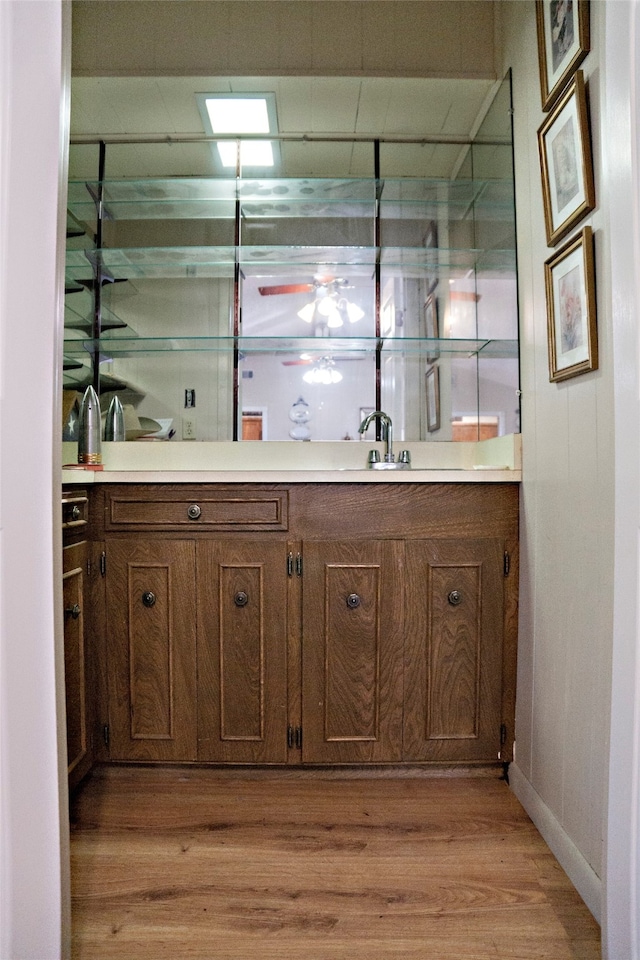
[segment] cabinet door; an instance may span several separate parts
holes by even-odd
[[[407,542],[407,626],[405,656],[405,694],[404,759],[411,761],[496,761],[500,747],[502,684],[503,609],[503,545],[497,540],[432,541]]]
[[[67,747],[69,785],[72,790],[92,766],[88,717],[88,679],[85,622],[85,578],[87,566],[88,546],[86,540],[63,548],[64,661],[65,669]]]
[[[194,760],[196,756],[195,664],[196,646],[195,553],[193,542],[149,539],[145,541],[110,540],[107,545],[107,637],[110,715],[110,757],[116,760]]]
[[[314,763],[355,763],[395,761],[402,757],[402,619],[403,613],[402,544],[394,541],[308,542],[304,542],[303,610],[303,670],[302,739],[303,761]]]
[[[285,543],[264,541],[204,541],[197,544],[198,620],[198,755],[199,760],[238,763],[286,763],[287,749],[287,548]]]

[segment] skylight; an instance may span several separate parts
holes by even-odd
[[[271,141],[245,141],[240,144],[240,159],[242,167],[274,167],[273,147]],[[216,146],[223,166],[235,168],[237,159],[237,142],[218,142]]]
[[[242,136],[277,132],[277,125],[274,94],[231,94],[197,94],[198,105],[208,135],[224,134]],[[272,141],[251,139],[240,142],[240,162],[242,167],[258,168],[275,166],[275,153]],[[235,168],[237,161],[237,141],[219,141],[215,145],[221,165],[226,168]]]
[[[211,125],[214,134],[267,133],[271,132],[267,107],[266,99],[255,97],[248,98],[242,97],[219,97],[211,96],[206,98],[205,102]]]

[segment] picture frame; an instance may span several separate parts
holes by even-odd
[[[426,391],[426,418],[427,432],[432,433],[440,430],[440,398],[439,369],[437,365],[432,365],[427,369],[425,377]]]
[[[545,112],[549,111],[563,91],[566,85],[586,56],[590,49],[590,17],[589,0],[536,0],[537,35],[542,107]]]
[[[429,344],[427,351],[426,358],[429,363],[433,363],[440,356],[440,350],[437,341],[439,337],[439,325],[437,297],[432,293],[428,295],[424,305],[423,310],[425,337],[430,340],[435,340],[436,344]]]
[[[427,222],[423,237],[423,244],[426,252],[425,295],[429,295],[433,293],[438,284],[438,229],[436,220],[431,220]]]
[[[594,246],[592,229],[587,225],[579,235],[566,242],[556,253],[545,262],[545,285],[546,289],[549,368],[550,382],[558,382],[598,368],[598,356],[595,287]]]
[[[592,156],[585,85],[582,72],[578,70],[574,78],[538,131],[545,224],[548,246],[553,246],[567,235],[572,228],[589,212],[595,208],[595,194]]]
[[[359,432],[359,440],[362,441],[367,440],[370,442],[375,442],[376,438],[376,421],[372,421],[369,425],[365,433],[361,434]],[[359,423],[361,424],[366,418],[368,416],[375,411],[375,407],[363,407],[361,406],[359,410]]]

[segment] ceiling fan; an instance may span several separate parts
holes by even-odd
[[[366,358],[363,352],[359,354],[343,355],[333,355],[329,356],[323,355],[312,356],[308,354],[301,354],[298,358],[294,359],[282,360],[281,364],[285,366],[311,365],[329,361],[332,363],[337,362],[360,361]]]
[[[306,283],[297,283],[262,286],[258,288],[259,292],[262,296],[302,293],[314,293],[324,288],[328,291],[334,292],[340,289],[344,289],[350,286],[347,280],[343,278],[337,278],[330,275],[315,275],[313,281]]]

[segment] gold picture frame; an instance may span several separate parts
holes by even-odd
[[[567,235],[570,230],[589,212],[595,208],[595,193],[586,91],[582,71],[578,72],[538,131],[545,223],[548,246],[553,246]]]
[[[432,433],[440,430],[440,398],[439,369],[437,365],[433,365],[428,368],[426,372],[426,418],[427,432]]]
[[[536,0],[537,34],[542,106],[545,112],[551,109],[570,79],[590,50],[590,13],[588,0]]]
[[[437,360],[440,354],[439,343],[439,327],[438,306],[437,297],[432,293],[428,295],[424,304],[423,311],[424,318],[425,336],[430,341],[427,351],[426,358],[428,363],[432,363]]]
[[[598,355],[595,290],[595,278],[593,233],[591,227],[587,226],[545,262],[545,274],[549,368],[550,382],[558,382],[598,368]]]

